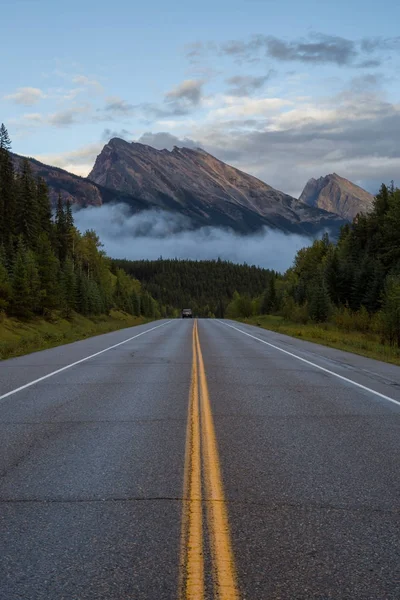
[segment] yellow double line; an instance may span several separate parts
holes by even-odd
[[[239,596],[232,549],[215,432],[202,353],[198,334],[197,321],[194,322],[192,342],[193,358],[186,440],[186,445],[181,545],[179,595],[181,600],[203,600],[205,594],[204,567],[203,503],[206,507],[207,519],[213,569],[214,595],[218,600],[238,600]],[[202,471],[204,476],[204,501],[203,491]]]

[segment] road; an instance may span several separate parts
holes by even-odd
[[[0,484],[0,599],[5,600],[135,600],[139,599],[302,600],[396,600],[400,599],[400,368],[227,320],[174,320],[151,323],[0,363],[0,425],[1,429]]]

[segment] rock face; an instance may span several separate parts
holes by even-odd
[[[287,232],[313,234],[324,228],[331,228],[336,232],[343,223],[340,218],[316,207],[308,205],[275,189],[263,182],[224,163],[201,149],[175,148],[171,151],[160,150],[138,143],[130,143],[114,137],[103,149],[97,159],[88,179],[96,184],[134,196],[166,210],[176,211],[189,217],[194,226],[204,225],[230,227],[238,231],[246,232],[255,231],[264,225]]]
[[[358,213],[367,213],[372,209],[374,197],[368,192],[356,185],[334,173],[318,179],[310,179],[307,183],[300,197],[300,201],[310,206],[319,208],[337,215],[348,221],[352,221]]]

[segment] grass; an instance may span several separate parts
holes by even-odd
[[[340,329],[332,323],[314,324],[310,323],[306,324],[293,323],[284,319],[283,317],[271,315],[251,317],[247,319],[240,319],[240,321],[294,337],[321,344],[330,347],[335,348],[397,365],[400,365],[400,349],[381,343],[379,334],[371,333],[364,333],[357,331],[345,331]]]
[[[27,321],[23,321],[6,317],[0,313],[0,360],[18,356],[72,342],[147,322],[149,320],[142,317],[134,317],[120,311],[111,311],[109,315],[103,315],[90,318],[74,313],[71,319],[68,320],[55,313],[50,319],[37,318]]]

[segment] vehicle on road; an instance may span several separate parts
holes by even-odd
[[[186,308],[182,310],[181,317],[184,318],[193,318],[193,314],[191,309],[190,308]]]

